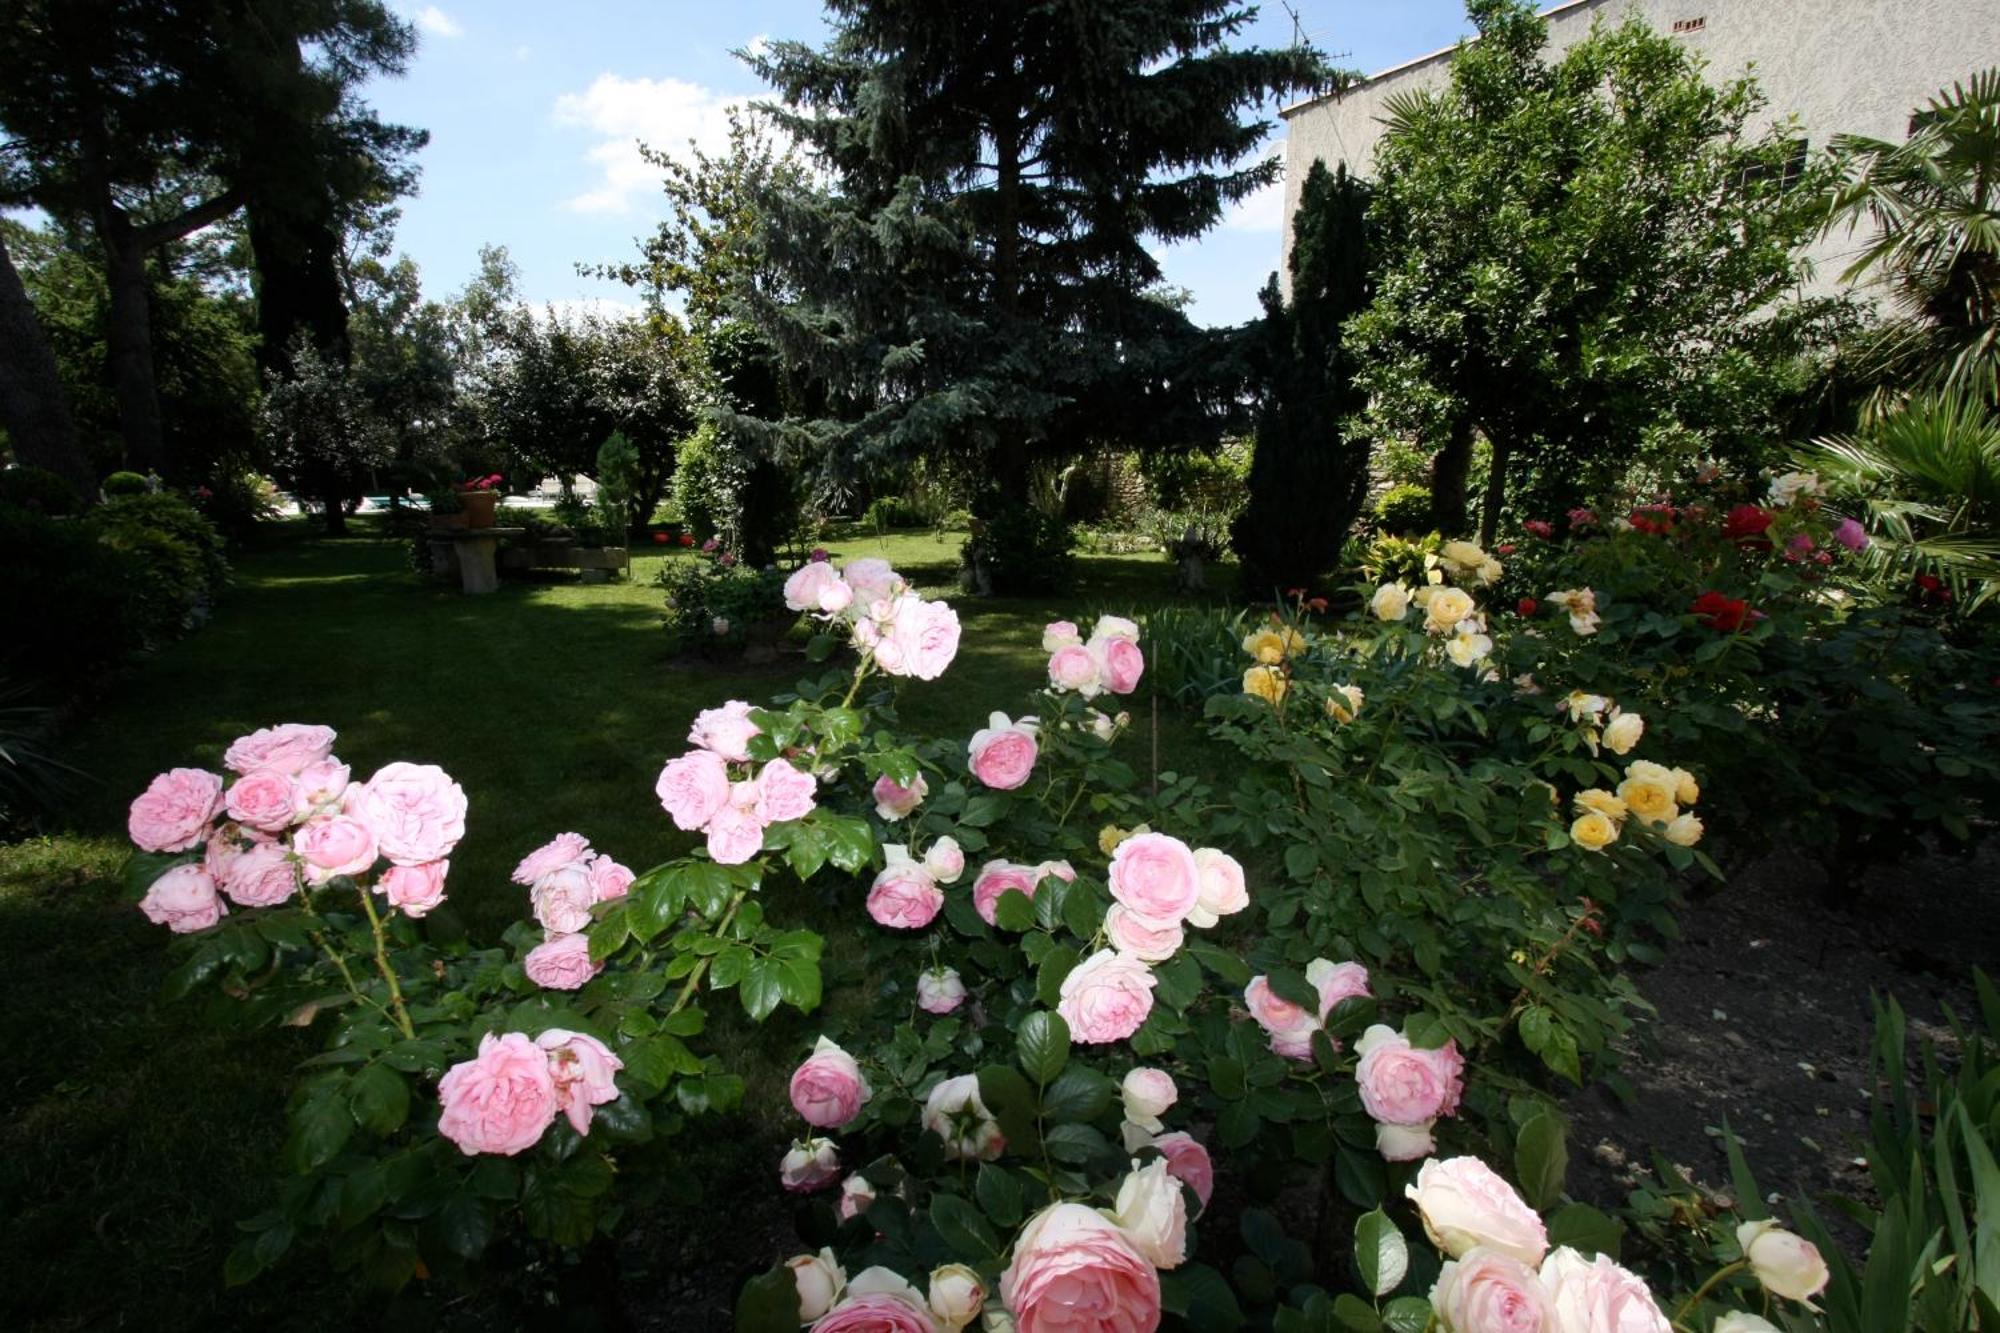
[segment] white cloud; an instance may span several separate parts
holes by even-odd
[[[683,152],[690,140],[705,152],[715,153],[727,145],[728,111],[748,105],[749,97],[723,95],[703,86],[676,79],[626,78],[609,73],[599,75],[585,92],[559,96],[554,110],[558,123],[585,128],[602,137],[586,156],[602,171],[599,184],[565,202],[570,210],[587,213],[624,213],[630,211],[634,196],[657,188],[660,173],[639,155],[638,142],[669,153]]]
[[[417,10],[413,17],[419,28],[428,33],[441,38],[453,38],[463,34],[464,28],[438,7],[433,5]]]
[[[515,47],[513,54],[516,61],[525,62],[532,56],[533,50],[530,46],[523,44]]]
[[[1226,210],[1221,225],[1225,228],[1237,231],[1278,234],[1282,232],[1285,221],[1284,205],[1285,187],[1282,172],[1272,182],[1238,201]],[[1282,160],[1284,144],[1281,139],[1273,146],[1272,155]]]
[[[745,45],[743,49],[750,57],[760,57],[767,53],[770,48],[771,39],[768,33],[759,33],[751,38]]]

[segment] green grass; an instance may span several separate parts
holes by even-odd
[[[507,874],[524,853],[569,828],[639,870],[686,850],[651,793],[660,764],[682,751],[692,714],[734,696],[758,702],[791,685],[803,663],[752,669],[668,658],[651,579],[667,553],[637,551],[629,583],[505,585],[495,596],[467,598],[410,574],[403,544],[370,534],[327,541],[295,525],[237,561],[237,579],[209,626],[114,678],[69,738],[69,759],[92,777],[57,834],[0,848],[0,1036],[8,1053],[0,1119],[0,1328],[373,1327],[338,1282],[297,1261],[242,1293],[221,1290],[220,1267],[238,1220],[268,1203],[290,1067],[313,1047],[310,1033],[224,1039],[202,1023],[196,1003],[166,1007],[157,998],[171,959],[166,937],[118,897],[125,806],[156,771],[181,764],[218,768],[227,743],[255,727],[285,720],[331,724],[358,778],[397,758],[441,764],[469,794],[468,835],[453,856],[449,905],[429,927],[490,943],[526,906]],[[1072,597],[979,601],[954,595],[958,536],[869,533],[829,543],[838,558],[881,554],[928,592],[952,592],[965,628],[961,655],[943,679],[903,690],[902,717],[919,734],[969,735],[995,707],[1015,714],[1042,680],[1041,625],[1164,602],[1172,573],[1160,556],[1082,557],[1080,588]],[[739,1024],[718,1028],[743,1040],[736,1061],[750,1079],[742,1134],[705,1149],[723,1186],[768,1155],[785,1128],[781,1083],[814,1020],[791,1017],[755,1034]],[[1162,706],[1157,740],[1163,766],[1220,775],[1225,763],[1190,721]],[[828,932],[835,957],[854,907],[822,900],[770,908]],[[1144,773],[1151,757],[1149,695],[1141,686],[1129,759]],[[666,1220],[649,1237],[668,1254],[693,1242]],[[406,1323],[437,1326],[438,1310],[404,1310]]]

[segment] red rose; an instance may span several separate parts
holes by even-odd
[[[679,537],[681,547],[692,547],[695,543],[691,534],[684,533]]]
[[[1524,617],[1531,618],[1537,615],[1539,611],[1539,604],[1533,597],[1523,597],[1517,604],[1517,613]]]
[[[655,544],[667,544],[669,540],[668,534],[661,532],[656,532],[651,536]]]
[[[1635,531],[1657,535],[1666,535],[1672,532],[1675,509],[1670,505],[1650,505],[1636,508],[1630,514],[1629,521]]]
[[[1925,573],[1915,575],[1914,584],[1921,602],[1930,603],[1949,604],[1953,599],[1953,594],[1936,575]]]
[[[1746,547],[1760,547],[1768,549],[1769,541],[1764,535],[1771,525],[1774,517],[1770,512],[1755,505],[1741,504],[1729,509],[1723,520],[1721,530],[1723,537]]]
[[[1747,601],[1728,597],[1719,591],[1711,590],[1702,594],[1695,600],[1690,609],[1703,625],[1713,630],[1732,633],[1741,629],[1750,615]]]
[[[1554,525],[1546,520],[1526,520],[1523,525],[1524,529],[1531,535],[1544,540],[1552,539],[1554,535]]]

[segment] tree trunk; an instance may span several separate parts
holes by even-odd
[[[82,453],[58,367],[35,310],[0,234],[0,422],[5,425],[17,460],[24,465],[43,468],[64,477],[87,502],[97,492],[94,472]]]
[[[1480,518],[1479,541],[1482,546],[1490,548],[1496,539],[1498,521],[1505,501],[1506,475],[1513,451],[1513,440],[1505,435],[1488,434],[1491,445],[1491,458]]]
[[[338,485],[329,487],[327,493],[324,497],[326,533],[331,536],[341,536],[347,533],[346,510],[346,497],[340,493],[341,489]]]
[[[1438,531],[1449,537],[1463,535],[1467,526],[1467,486],[1473,450],[1474,435],[1470,419],[1458,418],[1453,421],[1445,444],[1433,458],[1431,475],[1432,517]]]
[[[144,254],[121,211],[111,208],[101,218],[100,235],[106,254],[110,305],[107,335],[108,357],[126,455],[126,466],[135,471],[166,474],[168,463],[161,412],[156,389],[150,323],[150,284]]]

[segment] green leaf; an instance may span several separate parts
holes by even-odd
[[[1550,1244],[1558,1246],[1569,1246],[1587,1254],[1598,1253],[1617,1258],[1621,1249],[1623,1228],[1621,1224],[1595,1208],[1583,1203],[1571,1203],[1563,1207],[1550,1217],[1547,1228]]]
[[[1229,1056],[1216,1056],[1209,1061],[1209,1085],[1217,1096],[1227,1101],[1241,1100],[1246,1094],[1245,1071],[1242,1063]]]
[[[1042,1103],[1044,1116],[1051,1121],[1087,1121],[1095,1119],[1110,1108],[1117,1086],[1108,1076],[1086,1065],[1070,1064],[1044,1091]]]
[[[1187,952],[1215,975],[1218,980],[1233,989],[1240,989],[1248,983],[1252,975],[1250,969],[1239,957],[1213,945],[1198,943],[1188,946]]]
[[[1373,1308],[1351,1293],[1341,1293],[1334,1300],[1334,1315],[1340,1322],[1342,1328],[1353,1333],[1379,1333],[1383,1328],[1382,1320]]]
[[[1319,996],[1316,988],[1309,983],[1301,973],[1290,969],[1278,968],[1271,971],[1267,976],[1267,984],[1273,994],[1316,1015],[1319,1013]]]
[[[747,1282],[737,1297],[734,1315],[735,1333],[799,1333],[799,1294],[796,1280],[788,1266],[778,1265]]]
[[[820,811],[818,818],[827,839],[829,859],[841,870],[855,872],[872,863],[877,848],[872,826],[860,817],[830,815]]]
[[[627,900],[621,900],[612,904],[601,918],[590,927],[588,932],[589,956],[592,962],[603,962],[617,952],[629,936],[630,931]]]
[[[404,1078],[384,1063],[371,1064],[358,1072],[348,1085],[349,1104],[354,1120],[378,1136],[387,1136],[400,1128],[407,1116],[410,1104],[410,1090]]]
[[[1380,1208],[1362,1215],[1355,1225],[1355,1261],[1364,1286],[1377,1299],[1399,1286],[1408,1272],[1409,1256],[1407,1243],[1396,1226]]]
[[[1026,894],[1014,889],[1007,889],[1001,893],[995,903],[995,926],[999,929],[1017,933],[1033,929],[1036,924],[1034,900]]]
[[[959,1256],[974,1263],[997,1257],[1001,1250],[1000,1243],[984,1217],[974,1205],[960,1196],[940,1192],[933,1196],[929,1212],[932,1223],[951,1250]]]
[[[1030,1154],[1036,1151],[1039,1140],[1036,1124],[1039,1102],[1037,1092],[1017,1070],[998,1065],[981,1068],[977,1074],[980,1098],[999,1123],[1011,1152]]]
[[[1515,1146],[1515,1166],[1523,1197],[1538,1211],[1552,1206],[1562,1196],[1568,1161],[1565,1125],[1554,1111],[1543,1110],[1531,1117],[1521,1128]]]
[[[1061,985],[1079,961],[1079,951],[1067,945],[1061,945],[1050,949],[1043,957],[1037,969],[1036,980],[1036,999],[1044,1005],[1052,1007],[1059,1003]]]
[[[1023,1071],[1039,1085],[1046,1087],[1063,1069],[1069,1057],[1070,1035],[1068,1025],[1058,1014],[1048,1011],[1036,1011],[1023,1020],[1019,1029],[1017,1043],[1017,1057]]]
[[[960,823],[975,828],[985,828],[997,821],[1005,812],[1008,804],[1005,797],[983,794],[969,799],[959,818]]]
[[[1391,1333],[1424,1333],[1431,1325],[1433,1309],[1425,1298],[1418,1296],[1402,1296],[1389,1301],[1381,1312],[1382,1326]]]
[[[1160,1275],[1163,1308],[1182,1317],[1188,1328],[1219,1333],[1234,1333],[1245,1326],[1245,1316],[1228,1282],[1213,1268],[1200,1264],[1191,1264]]]
[[[450,1252],[466,1260],[477,1260],[491,1240],[492,1222],[488,1207],[481,1199],[467,1192],[456,1192],[447,1200],[433,1221],[439,1238]]]
[[[286,1151],[286,1157],[293,1171],[303,1174],[322,1166],[333,1158],[347,1142],[356,1122],[338,1090],[328,1089],[302,1102],[291,1114]]]
[[[1553,1025],[1553,1017],[1549,1010],[1539,1006],[1531,1006],[1522,1013],[1519,1020],[1519,1032],[1524,1044],[1530,1052],[1539,1055],[1547,1048]]]
[[[988,1161],[980,1165],[975,1181],[975,1195],[983,1212],[999,1227],[1011,1229],[1021,1221],[1023,1214],[1022,1190],[1018,1179],[1006,1170]]]
[[[739,986],[739,994],[744,1008],[753,1020],[761,1022],[771,1014],[784,997],[781,970],[784,965],[773,959],[753,957],[748,963]]]

